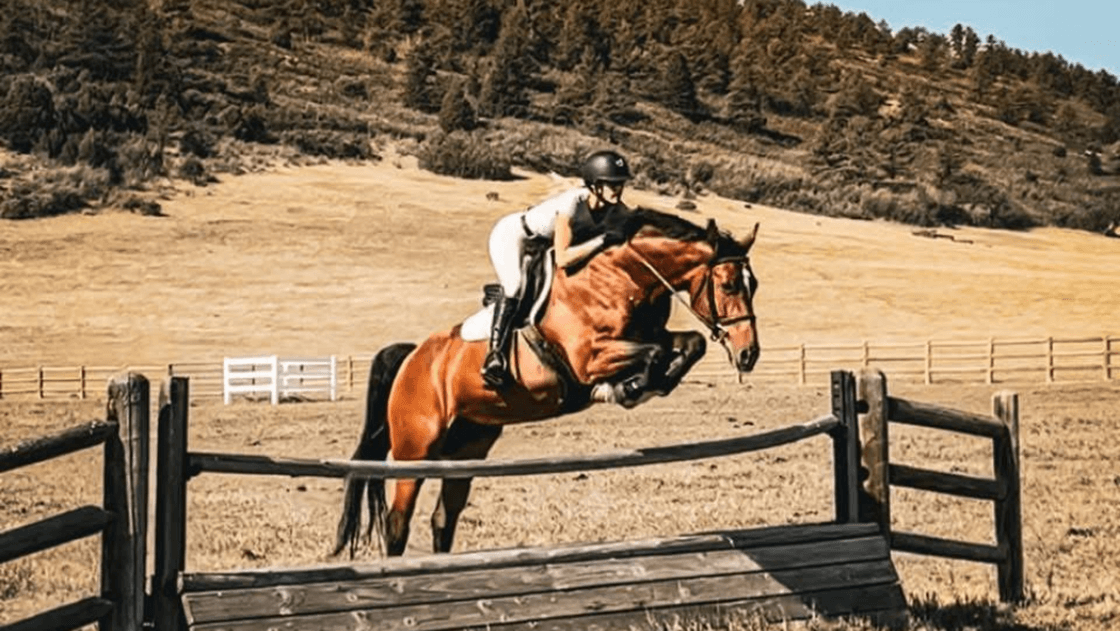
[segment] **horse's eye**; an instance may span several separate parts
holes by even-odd
[[[734,293],[739,289],[740,285],[737,279],[721,282],[721,289],[726,293]]]

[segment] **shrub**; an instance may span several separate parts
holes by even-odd
[[[367,136],[358,133],[323,130],[304,130],[284,134],[283,143],[294,145],[304,155],[319,156],[334,159],[370,159],[376,157],[371,147]]]
[[[420,167],[437,174],[472,179],[503,180],[512,179],[510,160],[503,151],[497,149],[476,135],[460,131],[433,135],[420,148],[418,155]]]

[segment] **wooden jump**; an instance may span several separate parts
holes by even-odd
[[[648,618],[739,612],[775,621],[858,615],[892,626],[905,618],[905,602],[886,540],[876,524],[855,523],[858,516],[858,452],[854,377],[834,379],[833,413],[802,424],[743,437],[588,456],[526,460],[393,463],[307,460],[190,452],[187,448],[188,380],[175,377],[164,391],[159,443],[160,483],[158,519],[168,532],[157,531],[156,570],[156,627],[166,629],[265,631],[269,629],[544,629],[627,628]],[[823,434],[833,438],[837,523],[696,534],[652,540],[558,546],[391,559],[375,564],[221,573],[191,573],[184,568],[186,479],[199,473],[341,477],[350,475],[387,478],[528,475],[645,465],[747,453]]]
[[[722,532],[640,541],[505,550],[389,560],[375,565],[334,566],[288,571],[276,570],[182,576],[184,612],[189,628],[198,631],[265,631],[271,629],[396,630],[505,629],[629,629],[637,621],[686,616],[737,614],[778,622],[815,617],[861,616],[892,627],[905,621],[905,602],[885,539],[874,524],[825,524]]]

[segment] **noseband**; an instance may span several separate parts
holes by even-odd
[[[692,315],[709,329],[711,340],[718,342],[723,345],[730,355],[731,351],[727,344],[728,332],[725,327],[744,321],[756,322],[756,316],[752,313],[735,317],[721,317],[718,312],[715,296],[715,289],[712,274],[713,269],[722,264],[737,263],[746,267],[749,263],[748,256],[738,257],[726,257],[710,261],[703,281],[707,288],[710,318],[705,317],[695,310],[690,303],[686,301],[678,295],[675,289],[663,275],[636,248],[631,248],[639,260],[669,291]],[[749,285],[744,285],[749,302],[750,296],[750,290]]]

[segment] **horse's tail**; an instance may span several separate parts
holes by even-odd
[[[387,424],[387,413],[388,401],[393,382],[405,359],[417,346],[411,343],[398,343],[382,348],[372,360],[367,391],[366,418],[360,441],[352,460],[385,461],[391,448]],[[338,526],[335,546],[331,556],[337,555],[349,545],[351,559],[355,555],[358,544],[363,490],[368,486],[368,499],[370,518],[368,533],[372,534],[375,529],[381,535],[384,531],[384,520],[387,508],[385,494],[385,480],[348,477],[345,484],[343,511]]]

